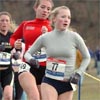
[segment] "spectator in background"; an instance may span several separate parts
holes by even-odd
[[[97,71],[97,75],[100,79],[100,47],[97,47],[99,48],[95,51],[96,63],[97,67],[96,65]]]
[[[82,61],[82,56],[79,50],[77,48],[76,53],[77,51],[76,60],[76,67],[79,67]]]
[[[77,49],[76,52],[76,69],[79,68],[82,61],[82,56],[81,52]],[[82,85],[84,77],[84,73],[83,75],[82,73],[80,83]]]
[[[36,13],[36,18],[34,20],[28,21],[23,21],[18,28],[11,37],[10,40],[11,45],[17,49],[21,49],[22,47],[22,41],[19,40],[23,38],[25,42],[25,51],[28,50],[35,41],[43,32],[42,33],[42,28],[45,26],[49,32],[50,30],[51,32],[52,28],[50,24],[50,21],[48,19],[50,13],[53,6],[53,1],[51,0],[36,0],[34,7],[34,9]],[[25,91],[27,94],[29,100],[40,100],[40,94],[39,94],[41,82],[43,77],[45,73],[46,54],[44,54],[44,60],[43,58],[41,62],[40,60],[40,65],[39,69],[33,67],[36,67],[31,65],[31,67],[30,72],[24,69],[23,71],[19,73],[19,80],[22,87]],[[37,51],[36,55],[40,54],[40,55],[42,54],[42,50],[38,51]],[[27,67],[26,68],[27,70]]]
[[[88,48],[91,58],[91,60],[87,68],[87,70],[88,70],[95,67],[95,54],[92,49],[88,46]]]

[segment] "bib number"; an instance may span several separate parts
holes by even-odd
[[[52,78],[58,80],[64,80],[65,73],[66,61],[58,59],[52,58],[48,58],[47,61],[46,75],[46,77]]]
[[[6,52],[0,52],[0,65],[9,65],[10,63],[11,54]]]
[[[19,67],[19,73],[26,71],[29,72],[30,71],[30,67],[27,63],[23,62],[22,62]]]

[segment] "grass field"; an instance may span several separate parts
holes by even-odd
[[[80,100],[100,100],[100,81],[98,81],[89,77],[85,75],[84,80],[82,85],[81,90]],[[87,73],[89,73],[91,75],[96,77],[97,79],[96,74],[96,69],[94,68],[92,68],[88,70]],[[79,90],[75,91],[73,100],[79,100],[78,97],[78,91]]]

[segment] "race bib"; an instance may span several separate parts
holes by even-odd
[[[19,67],[19,66],[22,62],[23,61],[21,59],[17,59],[19,60],[12,59],[12,66],[14,66]]]
[[[23,62],[19,65],[19,69],[18,73],[25,72],[25,71],[29,72],[30,71],[30,67],[27,63]]]
[[[11,55],[12,54],[5,52],[0,52],[0,65],[10,65],[11,61],[10,63]]]
[[[37,54],[33,55],[34,58],[38,60],[38,62],[45,62],[47,59],[46,53],[44,48],[43,48],[39,51],[35,53]]]
[[[64,80],[64,75],[65,77],[64,73],[65,75],[66,62],[67,61],[53,58],[48,58],[47,60],[47,64],[46,67],[47,65],[46,70],[46,77],[47,77],[58,80]]]

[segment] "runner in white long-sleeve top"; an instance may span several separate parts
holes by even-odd
[[[88,65],[90,60],[90,56],[87,48],[82,38],[78,33],[68,30],[69,24],[70,26],[71,16],[70,11],[68,7],[62,6],[55,9],[54,10],[51,14],[52,22],[54,22],[55,28],[53,31],[49,32],[46,33],[40,36],[30,48],[25,54],[25,56],[24,56],[27,62],[32,64],[36,64],[38,63],[38,59],[35,59],[33,56],[34,53],[39,50],[43,47],[45,48],[47,56],[47,64],[44,79],[43,77],[42,87],[41,85],[42,100],[72,100],[73,94],[73,89],[70,83],[72,82],[73,83],[77,84],[79,80],[80,76],[86,69]],[[77,47],[79,49],[82,55],[82,62],[80,66],[76,71],[75,69],[76,55],[76,51]]]

